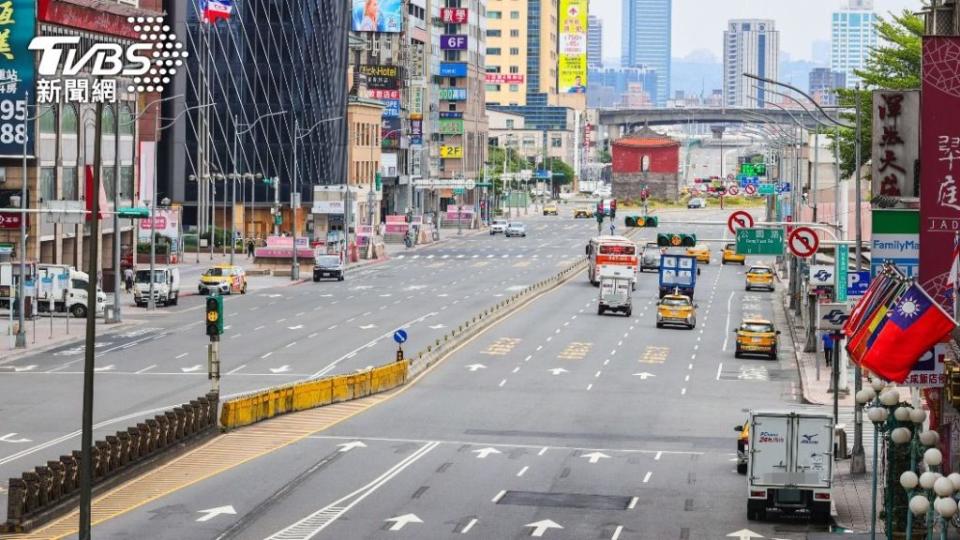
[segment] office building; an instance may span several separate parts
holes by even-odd
[[[809,75],[809,85],[808,89],[811,96],[821,105],[837,105],[837,97],[836,90],[840,88],[845,88],[845,74],[841,72],[836,72],[827,68],[814,68]]]
[[[623,0],[621,51],[621,66],[626,67],[644,67],[654,70],[657,78],[656,93],[652,98],[658,106],[664,106],[670,95],[672,0]]]
[[[731,107],[764,107],[767,101],[772,101],[766,92],[768,84],[742,76],[745,72],[771,79],[778,79],[779,35],[773,20],[749,19],[729,20],[727,28],[724,32],[723,77],[724,105]]]
[[[846,80],[846,88],[852,88],[862,80],[854,74],[854,70],[863,68],[870,50],[878,45],[878,33],[876,27],[879,18],[873,10],[873,0],[847,0],[843,9],[832,13],[831,56],[831,70],[845,74]]]
[[[602,68],[602,58],[603,48],[602,44],[603,34],[603,25],[602,20],[598,17],[590,15],[588,19],[587,49],[588,63],[588,67],[593,68]]]
[[[487,0],[486,54],[486,103],[506,106],[527,104],[528,94],[544,94],[541,100],[553,105],[557,102],[559,45],[558,36],[558,2],[549,0]]]

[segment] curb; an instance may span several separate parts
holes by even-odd
[[[784,315],[788,322],[788,326],[790,331],[791,341],[793,345],[794,358],[799,376],[803,401],[805,404],[826,405],[812,399],[808,393],[809,389],[809,383],[805,371],[802,365],[802,344],[798,344],[793,318],[786,304],[786,295],[781,292],[780,296],[780,307],[783,311]]]
[[[22,359],[24,357],[36,354],[41,354],[66,345],[74,343],[83,343],[85,338],[81,335],[76,338],[64,339],[57,342],[51,343],[33,348],[28,348],[6,354],[0,360],[0,366]],[[99,321],[96,327],[100,328],[105,327],[110,329],[110,332],[105,332],[96,336],[98,338],[112,334],[116,331],[141,325],[147,322],[146,320],[131,320],[113,324],[107,324]]]

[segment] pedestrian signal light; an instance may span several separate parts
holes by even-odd
[[[223,321],[223,301],[222,296],[212,295],[207,297],[206,302],[206,334],[211,337],[222,335],[224,326]]]

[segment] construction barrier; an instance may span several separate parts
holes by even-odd
[[[218,395],[213,392],[153,417],[95,443],[92,449],[92,471],[94,487],[132,471],[162,455],[173,448],[183,448],[185,443],[202,440],[202,436],[216,432],[217,421]],[[71,455],[60,457],[59,461],[48,461],[46,466],[37,466],[34,471],[24,472],[20,478],[11,478],[8,483],[7,520],[0,528],[0,532],[24,532],[70,509],[79,496],[81,451],[73,451]]]
[[[297,382],[244,395],[224,402],[221,413],[220,422],[223,429],[228,430],[248,425],[288,413],[310,409],[369,396],[395,388],[406,383],[409,364],[407,360],[400,362],[395,362],[358,373],[333,376],[322,379]]]

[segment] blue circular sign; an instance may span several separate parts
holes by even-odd
[[[394,332],[393,337],[396,343],[401,344],[407,341],[408,337],[407,333],[404,329],[399,329]]]

